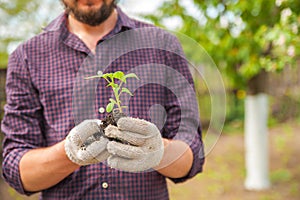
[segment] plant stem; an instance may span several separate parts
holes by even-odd
[[[113,89],[116,102],[117,102],[117,106],[120,112],[121,114],[122,112],[122,108],[120,104],[120,101],[118,91],[117,89]],[[117,88],[120,89],[120,87]]]

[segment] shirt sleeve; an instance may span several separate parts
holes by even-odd
[[[41,130],[42,125],[41,121],[42,117],[42,108],[38,99],[38,93],[35,89],[31,81],[26,56],[23,51],[23,47],[21,46],[14,52],[10,56],[8,64],[6,84],[6,96],[7,94],[6,104],[4,108],[4,117],[1,124],[1,129],[4,134],[3,149],[3,154],[2,171],[4,179],[8,182],[8,184],[22,194],[30,195],[31,193],[24,190],[20,176],[19,165],[21,159],[24,154],[31,149],[32,149],[44,146],[44,141]]]
[[[167,50],[168,50],[167,59],[168,66],[171,66],[171,70],[168,75],[168,85],[169,91],[167,94],[166,106],[168,115],[166,125],[163,133],[166,138],[171,138],[175,140],[180,140],[189,145],[193,153],[193,163],[189,173],[185,177],[179,178],[171,178],[172,181],[176,183],[184,182],[188,179],[193,177],[200,172],[202,172],[205,158],[202,137],[198,104],[194,88],[193,79],[189,69],[189,63],[186,59],[180,44],[176,38],[172,38],[171,41],[167,42],[168,45]]]

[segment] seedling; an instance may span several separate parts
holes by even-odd
[[[130,96],[134,96],[128,88],[124,87],[124,84],[126,84],[128,78],[134,78],[139,79],[137,75],[133,73],[125,74],[121,71],[117,71],[113,73],[106,73],[104,74],[100,73],[94,76],[91,76],[84,79],[102,78],[105,79],[107,83],[107,87],[111,87],[112,91],[113,89],[114,98],[110,98],[108,103],[106,107],[106,112],[109,113],[115,108],[116,105],[120,113],[124,113],[122,109],[127,107],[128,106],[123,106],[121,101],[120,98],[121,94],[126,93],[130,95]]]

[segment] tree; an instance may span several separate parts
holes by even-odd
[[[41,32],[41,28],[52,18],[54,17],[61,8],[59,5],[59,1],[55,1],[47,0],[42,2],[35,0],[5,0],[0,2],[0,15],[1,19],[0,26],[0,68],[6,67],[7,62],[9,53],[14,50],[19,43],[31,37],[37,33]]]
[[[157,24],[164,26],[177,22],[176,30],[187,35],[196,40],[199,44],[203,46],[216,63],[220,70],[228,78],[227,85],[232,88],[247,90],[247,95],[245,103],[245,133],[246,155],[246,163],[247,175],[245,183],[246,188],[251,189],[263,189],[268,188],[270,184],[268,179],[267,124],[268,103],[266,78],[269,72],[280,71],[288,65],[294,65],[300,50],[300,46],[298,34],[299,30],[300,14],[300,1],[296,0],[257,0],[253,1],[231,0],[187,0],[183,1],[175,0],[168,0],[161,5],[157,12],[146,16]]]

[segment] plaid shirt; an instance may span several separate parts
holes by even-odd
[[[160,129],[163,137],[182,140],[189,144],[194,154],[194,160],[192,168],[186,177],[171,180],[175,182],[182,182],[201,172],[204,158],[198,112],[194,93],[186,88],[193,87],[192,77],[188,69],[187,61],[183,60],[181,47],[175,37],[147,24],[131,19],[118,8],[118,20],[114,29],[99,42],[96,55],[90,56],[90,51],[80,39],[69,32],[66,25],[67,17],[64,13],[56,19],[40,34],[20,46],[11,54],[8,66],[6,90],[7,94],[7,103],[5,107],[5,115],[2,122],[2,130],[5,135],[3,146],[3,178],[20,193],[30,195],[31,193],[24,190],[20,179],[19,162],[22,156],[29,150],[53,145],[63,140],[72,128],[81,121],[88,118],[104,118],[103,109],[112,94],[102,81],[86,81],[83,77],[94,75],[99,70],[106,72],[119,70],[136,73],[141,79],[138,85],[128,82],[128,88],[134,91],[134,97],[123,101],[128,105],[128,115],[141,118],[154,122]],[[155,171],[150,171],[138,173],[129,173],[113,169],[102,163],[87,166],[83,166],[56,185],[41,192],[41,199],[112,199],[161,200],[168,199],[168,192],[165,177]],[[145,34],[135,39],[152,43],[160,37],[172,52],[159,48],[146,48],[129,51],[121,56],[115,57],[123,47],[131,46],[134,42],[129,42],[125,45],[118,43],[118,37],[114,41],[114,36],[129,30],[137,30],[144,27],[150,27],[154,29],[149,35]],[[160,110],[151,115],[148,110],[154,109]],[[176,73],[185,79],[176,79]],[[161,65],[170,67],[154,67],[153,63],[157,66]],[[180,102],[183,102],[189,106],[181,106]],[[90,84],[96,84],[96,91]]]

